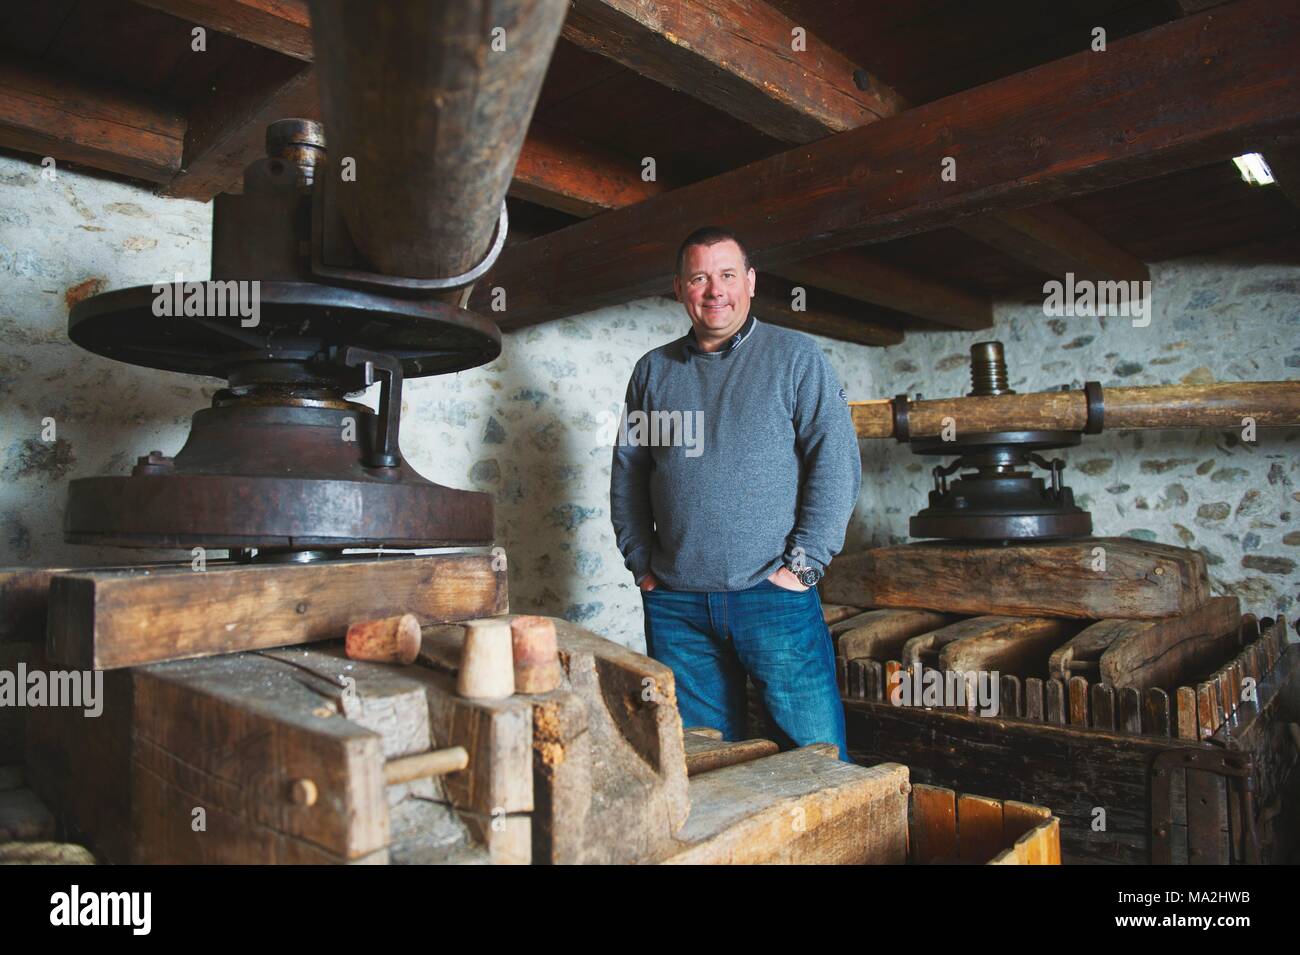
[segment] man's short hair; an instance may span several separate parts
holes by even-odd
[[[750,266],[746,250],[744,246],[734,233],[727,229],[717,226],[704,226],[693,231],[682,243],[678,250],[676,264],[676,273],[680,278],[684,266],[686,250],[693,246],[711,246],[720,242],[729,241],[735,242],[741,251],[744,269],[748,271]]]

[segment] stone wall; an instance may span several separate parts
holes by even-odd
[[[82,351],[65,338],[68,304],[99,290],[207,275],[211,206],[159,198],[126,184],[65,171],[51,183],[29,162],[0,156],[0,544],[0,564],[83,565],[163,557],[120,549],[66,546],[61,537],[63,499],[69,478],[127,473],[136,457],[153,449],[175,454],[185,438],[190,414],[207,404],[218,382],[126,366]],[[498,542],[509,556],[512,608],[563,616],[637,649],[644,648],[639,597],[613,541],[608,502],[610,452],[602,425],[617,413],[632,365],[642,353],[686,331],[687,319],[676,303],[648,299],[506,335],[502,356],[490,366],[440,378],[412,381],[404,391],[402,446],[413,465],[432,481],[494,494]],[[1154,269],[1156,310],[1150,328],[1134,330],[1128,320],[1046,319],[1036,303],[1000,306],[992,332],[914,334],[901,346],[877,349],[819,340],[854,400],[917,391],[936,397],[966,392],[966,348],[977,339],[999,336],[1007,345],[1013,388],[1035,390],[1096,378],[1109,385],[1295,377],[1300,363],[1300,272],[1294,264],[1251,265],[1223,255],[1207,262],[1174,262]],[[1256,445],[1244,445],[1229,433],[1101,434],[1070,454],[1070,482],[1093,514],[1099,533],[1146,537],[1205,549],[1216,584],[1262,615],[1292,608],[1297,589],[1297,433],[1262,432]],[[850,549],[903,539],[908,515],[924,503],[929,465],[890,442],[864,443],[864,487],[848,536]],[[56,440],[42,441],[42,422],[54,418]]]

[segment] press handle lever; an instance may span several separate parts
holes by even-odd
[[[403,378],[400,363],[391,355],[349,346],[343,353],[342,359],[345,367],[361,367],[364,383],[367,387],[377,380],[381,382],[376,439],[365,460],[367,466],[378,468],[394,468],[400,466],[401,458],[398,442],[399,419],[401,407],[401,391]]]

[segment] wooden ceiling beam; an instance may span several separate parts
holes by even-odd
[[[158,99],[55,73],[31,60],[8,56],[0,61],[0,146],[53,158],[58,162],[81,163],[91,167],[154,182],[168,181],[180,167],[186,123],[182,109]]]
[[[136,0],[136,2],[196,25],[232,36],[305,62],[313,61],[312,34],[307,0]]]
[[[773,7],[753,0],[574,0],[562,35],[580,47],[611,58],[648,78],[691,95],[783,141],[801,145],[893,116],[909,108],[906,100],[891,87],[816,37],[805,35],[806,49],[797,53],[791,48],[798,24]],[[1052,275],[1076,274],[1115,279],[1149,275],[1143,263],[1065,212],[1048,207],[961,224],[956,227],[1023,263]]]
[[[745,237],[756,268],[939,228],[965,216],[1020,209],[1140,180],[1234,155],[1249,138],[1300,126],[1300,64],[1293,52],[1300,40],[1300,10],[1286,0],[1240,0],[1230,5],[1111,43],[1105,56],[1084,52],[784,153],[563,229],[507,250],[478,294],[495,285],[507,288],[511,328],[657,293],[680,238],[692,223],[722,220]],[[956,181],[941,179],[941,161],[950,155],[957,163]]]

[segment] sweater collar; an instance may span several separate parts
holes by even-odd
[[[706,352],[699,348],[693,324],[685,337],[685,345],[689,351],[703,355],[723,355],[735,350],[740,345],[750,336],[756,324],[756,317],[751,311],[742,327],[730,340],[726,345],[714,352]]]

